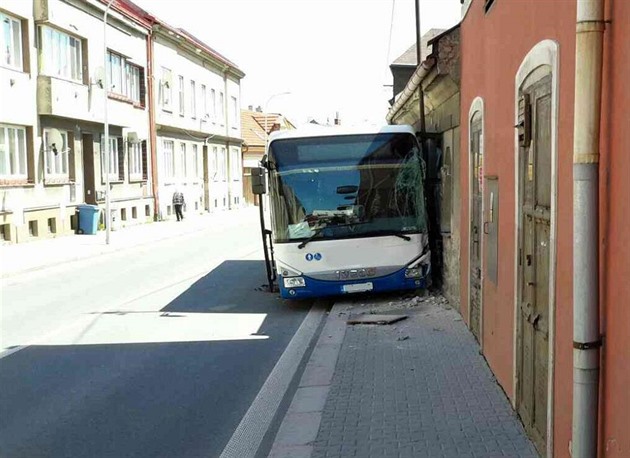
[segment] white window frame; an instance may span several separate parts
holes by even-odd
[[[212,111],[211,116],[213,124],[214,123],[216,123],[217,119],[216,98],[216,91],[215,89],[211,89],[210,94],[210,107]]]
[[[238,116],[239,112],[238,107],[238,102],[236,97],[235,96],[231,96],[231,101],[233,113],[232,114],[232,122],[233,124],[232,126],[235,130],[238,126]]]
[[[180,145],[180,169],[181,177],[185,177],[184,178],[188,176],[187,161],[187,147],[186,143],[181,142]]]
[[[184,77],[181,75],[178,76],[179,98],[179,115],[181,116],[185,116],[185,96]]]
[[[192,145],[193,169],[194,177],[198,178],[200,177],[199,156],[199,147],[196,143]]]
[[[220,151],[219,160],[219,168],[220,180],[224,182],[227,181],[228,170],[227,157],[227,151],[226,147],[221,147]]]
[[[0,158],[0,179],[27,179],[28,170],[27,159],[27,132],[26,127],[0,124]],[[13,142],[10,141],[13,136]],[[4,168],[4,173],[1,172]],[[20,133],[22,134],[20,139]]]
[[[122,96],[138,104],[142,103],[140,91],[142,74],[139,66],[129,63],[126,57],[114,51],[108,50],[108,57],[107,61],[108,67],[108,81],[110,86],[108,89],[109,92]],[[118,63],[114,66],[114,62]]]
[[[241,181],[241,174],[240,157],[239,150],[236,148],[230,150],[231,155],[230,159],[231,177],[231,181]]]
[[[175,142],[172,140],[168,140],[164,139],[162,143],[163,147],[164,155],[164,169],[165,177],[171,179],[175,178],[175,159],[174,154]]]
[[[197,115],[196,92],[196,82],[193,80],[191,80],[190,83],[191,94],[190,99],[190,103],[191,117],[192,119],[196,119]]]
[[[172,92],[172,71],[166,67],[162,67],[162,77],[160,87],[160,103],[164,111],[172,112]]]
[[[207,89],[205,84],[202,84],[201,87],[202,117],[202,121],[206,121],[209,116],[208,107],[207,93]]]
[[[76,37],[55,28],[44,25],[40,27],[41,41],[42,43],[40,52],[41,66],[41,72],[46,75],[60,78],[80,83],[83,83],[83,59],[82,52],[84,43],[82,39]]]
[[[219,170],[218,166],[219,162],[218,157],[219,155],[217,146],[213,146],[212,149],[212,153],[210,156],[210,162],[209,167],[211,175],[212,173],[212,178],[214,182],[218,182],[219,180]]]
[[[129,175],[130,179],[135,180],[142,179],[143,173],[142,149],[142,145],[140,142],[134,143],[128,142],[129,168]]]
[[[50,133],[51,129],[44,129],[42,136],[44,156],[45,174],[48,178],[69,178],[69,135],[67,131],[59,131],[63,140],[63,146],[55,145],[55,150],[53,150],[53,145],[49,144],[48,136]]]
[[[221,126],[225,125],[225,119],[226,121],[225,114],[225,100],[224,93],[220,91],[219,96],[219,117]]]
[[[109,144],[108,148],[109,160],[109,177],[110,181],[119,181],[118,147],[118,142],[123,140],[109,134]],[[105,169],[105,156],[104,139],[104,135],[101,135],[101,165],[102,177],[105,178],[107,172]]]
[[[126,97],[136,103],[141,104],[143,103],[141,96],[141,81],[143,77],[143,73],[141,67],[128,63],[126,65],[125,77],[126,75],[126,88],[127,90]]]
[[[23,71],[23,54],[22,31],[22,21],[15,17],[6,14],[0,11],[0,23],[3,27],[0,31],[0,50],[7,50],[6,54],[1,56],[0,62],[0,66]],[[6,39],[5,27],[8,32],[8,43]]]

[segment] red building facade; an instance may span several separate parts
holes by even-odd
[[[481,343],[484,355],[540,452],[549,456],[569,457],[572,437],[573,336],[573,230],[574,202],[573,183],[575,71],[576,65],[576,1],[539,0],[519,1],[497,0],[474,0],[466,3],[461,26],[461,128],[460,159],[461,221],[473,223],[461,226],[460,304],[462,313]],[[630,281],[630,243],[630,91],[623,80],[630,72],[630,39],[622,28],[630,23],[630,1],[606,0],[599,159],[599,266],[592,266],[594,275],[599,267],[599,302],[602,342],[599,379],[599,455],[603,457],[630,457]]]

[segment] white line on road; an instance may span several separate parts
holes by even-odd
[[[308,347],[325,313],[324,305],[316,302],[311,309],[284,351],[248,410],[245,414],[219,458],[253,458],[257,451],[266,433]]]

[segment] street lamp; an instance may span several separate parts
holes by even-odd
[[[103,91],[104,97],[104,141],[103,148],[105,148],[105,165],[106,189],[105,194],[106,202],[106,213],[105,217],[106,227],[106,244],[110,244],[110,228],[111,224],[110,203],[110,155],[109,134],[108,111],[108,64],[107,41],[107,18],[111,6],[114,0],[109,0],[104,13],[103,22],[103,45],[104,49],[103,53],[104,63]]]
[[[268,153],[267,152],[268,142],[268,127],[267,123],[268,119],[267,111],[267,107],[271,100],[276,97],[283,95],[287,95],[292,93],[287,91],[288,92],[283,92],[274,94],[269,97],[264,106],[265,131],[265,147],[264,154]]]

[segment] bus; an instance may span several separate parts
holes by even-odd
[[[265,245],[265,254],[270,282],[277,280],[280,294],[283,298],[299,299],[368,292],[421,289],[429,286],[431,266],[424,189],[425,166],[415,131],[411,126],[388,126],[378,128],[362,128],[323,127],[316,129],[278,131],[270,135],[268,148],[260,169],[253,174],[253,193],[262,194],[267,189],[271,229],[265,229],[261,197],[261,220],[264,239],[268,233],[272,255],[270,260]]]

